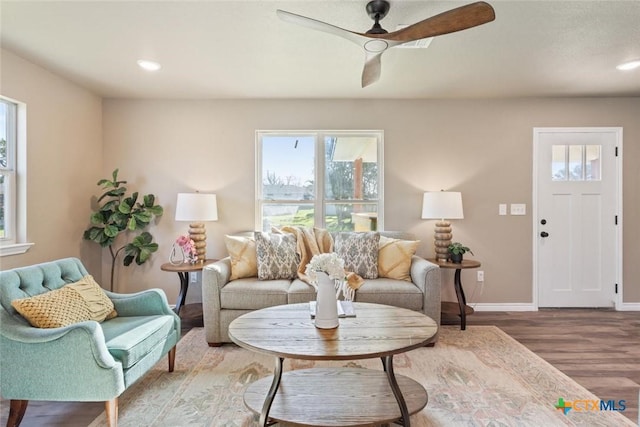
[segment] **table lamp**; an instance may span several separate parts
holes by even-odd
[[[178,193],[177,197],[175,221],[190,221],[189,228],[189,236],[194,242],[197,252],[197,262],[204,262],[206,259],[206,236],[205,221],[216,221],[218,220],[216,195],[203,193]]]
[[[448,258],[448,247],[452,241],[452,228],[449,219],[464,219],[461,192],[452,192],[440,191],[438,192],[425,192],[423,198],[422,219],[437,219],[435,226],[435,244],[436,260],[445,262]]]

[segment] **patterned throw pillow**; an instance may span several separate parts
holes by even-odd
[[[225,235],[225,244],[230,257],[231,265],[231,271],[230,280],[251,277],[256,277],[258,274],[257,264],[256,243],[254,239],[249,237],[233,236]]]
[[[12,306],[35,327],[42,328],[53,328],[62,327],[81,322],[91,320],[100,322],[118,316],[113,304],[95,281],[92,276],[88,275],[77,282],[49,292],[32,297],[12,301]]]
[[[297,276],[297,271],[300,259],[296,249],[296,237],[292,234],[287,233],[279,234],[259,232],[254,233],[256,245],[258,272],[258,280],[295,279]]]
[[[338,256],[345,261],[345,270],[349,272],[353,272],[365,279],[376,279],[378,276],[378,255],[380,235],[376,232],[339,232],[335,237],[334,242],[334,249]]]
[[[419,241],[414,241],[395,239],[380,236],[378,259],[378,273],[379,277],[395,279],[400,280],[411,281],[410,273],[411,259],[416,252]]]

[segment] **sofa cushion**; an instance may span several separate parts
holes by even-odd
[[[297,243],[296,238],[293,234],[285,233],[281,234],[275,233],[255,232],[256,247],[258,270],[258,278],[261,280],[270,280],[287,279],[291,280],[297,277],[297,271],[300,260],[297,250]]]
[[[301,280],[297,279],[292,282],[288,292],[288,304],[305,303],[311,301],[315,301],[317,296],[316,291],[314,287]]]
[[[378,261],[379,241],[380,235],[376,232],[341,232],[336,234],[334,243],[335,253],[345,261],[345,269],[349,272],[353,272],[365,279],[376,279],[378,276]]]
[[[231,273],[230,280],[249,277],[257,277],[257,264],[256,243],[253,237],[237,236],[232,236],[226,235],[224,239],[226,247],[230,257],[231,263]]]
[[[122,363],[124,370],[133,366],[160,343],[165,341],[167,337],[173,330],[175,326],[175,321],[172,315],[156,315],[154,316],[144,316],[118,317],[103,323],[103,330],[105,337],[107,349],[114,358]]]
[[[364,284],[358,289],[355,295],[355,301],[382,304],[405,308],[418,311],[423,309],[423,295],[419,288],[411,282],[400,280],[381,278],[374,280],[365,280]]]
[[[412,257],[416,252],[419,241],[412,241],[388,238],[381,235],[379,243],[378,264],[378,273],[379,277],[411,281],[410,273],[411,261]]]
[[[96,282],[91,275],[87,275],[78,281],[58,289],[28,298],[12,300],[12,306],[35,327],[42,328],[53,328],[62,327],[85,321],[93,320],[99,322],[117,315],[112,302]]]
[[[232,281],[226,284],[220,291],[220,304],[222,309],[254,310],[279,305],[287,304],[287,293],[291,284],[291,280],[277,280],[261,281],[255,278],[247,278]]]

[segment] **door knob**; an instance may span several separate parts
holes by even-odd
[[[549,235],[550,234],[544,231],[540,233],[540,236],[544,238],[548,237]]]

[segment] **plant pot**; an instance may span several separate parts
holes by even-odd
[[[317,272],[317,293],[316,304],[315,327],[323,329],[332,329],[338,327],[339,323],[338,316],[336,294],[335,285],[335,281],[329,277],[325,272]]]
[[[454,263],[458,264],[462,262],[463,258],[463,254],[452,254],[454,253],[450,254],[450,259],[452,263]]]

